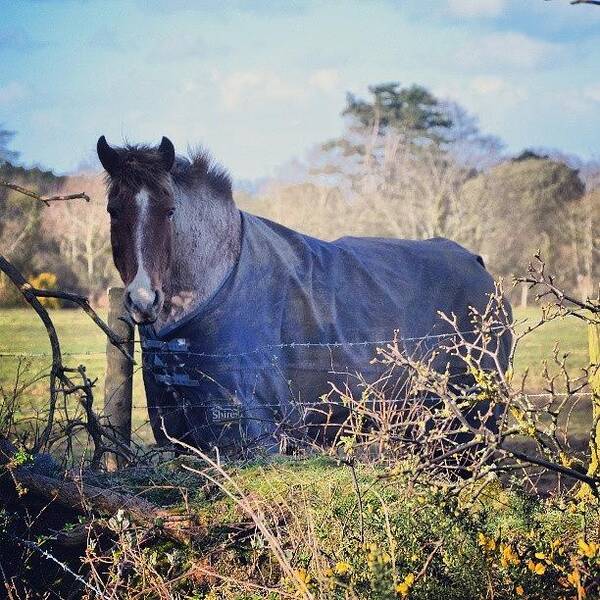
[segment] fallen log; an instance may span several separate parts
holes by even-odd
[[[60,478],[36,472],[35,461],[21,466],[15,463],[17,450],[9,440],[0,435],[0,476],[9,477],[19,495],[33,493],[49,502],[54,502],[79,514],[90,515],[113,516],[121,510],[126,512],[131,522],[140,527],[183,544],[187,544],[206,535],[206,531],[197,525],[192,515],[181,515],[159,507],[144,499],[133,495],[125,494],[69,478]]]

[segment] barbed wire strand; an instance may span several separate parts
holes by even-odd
[[[166,348],[141,348],[149,354],[188,356],[227,360],[249,356],[271,350],[306,348],[323,348],[364,347],[371,345],[386,345],[449,338],[460,335],[476,334],[481,335],[492,332],[498,332],[502,333],[508,329],[501,325],[491,327],[486,330],[476,329],[465,331],[456,331],[403,338],[397,336],[391,339],[335,342],[306,342],[296,341],[278,344],[271,344],[260,346],[248,352],[236,353],[216,353],[194,352],[189,350]],[[592,392],[541,392],[537,393],[519,393],[522,397],[534,399],[549,398],[581,398],[594,396]],[[48,358],[52,356],[50,353],[42,352],[33,353],[0,351],[0,357],[27,358]],[[159,409],[170,409],[185,410],[183,404],[169,404],[151,405],[145,404],[132,404],[132,409],[138,410]],[[82,351],[80,352],[63,352],[63,356],[83,357],[88,356],[106,356],[106,351]],[[205,403],[187,402],[187,409],[210,407],[214,404]],[[281,402],[275,403],[260,404],[260,408],[281,408]],[[134,430],[137,432],[144,427],[150,425],[150,419],[146,419]],[[135,372],[144,371],[153,372],[150,368],[140,365]],[[273,367],[273,364],[257,365],[263,368]],[[169,344],[160,340],[152,341],[162,343]],[[136,339],[137,344],[145,342]]]
[[[21,538],[14,537],[16,542],[40,553],[45,558],[53,562],[90,590],[96,594],[96,597],[101,599],[106,597],[104,592],[91,584],[78,574],[75,572],[67,565],[58,559],[50,553],[35,543]]]
[[[277,344],[267,344],[246,352],[238,353],[215,353],[195,352],[186,350],[162,349],[144,349],[144,351],[152,353],[160,353],[195,356],[210,358],[238,358],[270,350],[292,348],[333,348],[362,346],[422,341],[447,338],[460,335],[483,334],[494,331],[502,332],[508,329],[503,326],[494,326],[485,331],[478,329],[463,331],[457,331],[404,338],[400,337],[389,339],[354,341],[328,342],[315,342],[295,341]],[[0,351],[0,357],[52,357],[51,353],[36,353]],[[62,356],[83,356],[103,355],[107,353],[98,351],[83,351],[81,352],[63,352]],[[136,340],[135,343],[144,345],[144,341]],[[151,340],[155,342],[169,344],[161,340]]]

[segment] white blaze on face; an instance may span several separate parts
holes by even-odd
[[[135,248],[137,263],[137,273],[127,288],[132,302],[136,306],[143,309],[152,307],[155,297],[155,292],[152,287],[151,281],[144,264],[142,253],[142,241],[146,225],[147,217],[149,210],[149,196],[147,190],[142,188],[136,197],[136,201],[138,209],[137,227],[135,233]]]

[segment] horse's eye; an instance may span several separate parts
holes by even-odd
[[[173,208],[171,208],[168,212],[167,214],[169,219],[172,219],[173,215],[174,215],[175,209]]]

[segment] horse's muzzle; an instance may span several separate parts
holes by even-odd
[[[143,298],[129,290],[127,290],[124,297],[124,304],[127,311],[130,315],[135,323],[139,325],[150,324],[156,321],[163,306],[164,296],[161,290],[153,290],[153,298],[151,294],[146,294]]]

